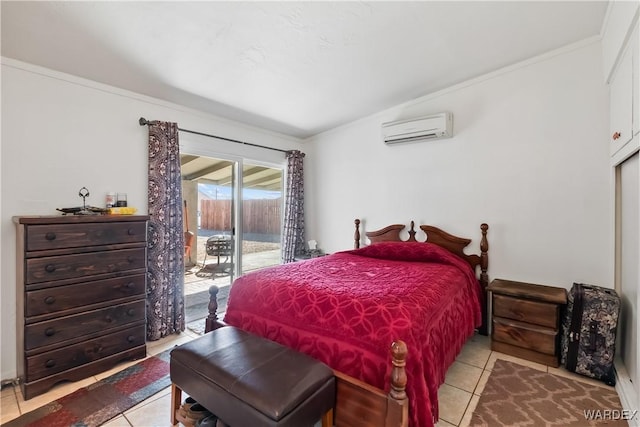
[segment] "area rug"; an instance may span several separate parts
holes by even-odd
[[[155,356],[150,357],[121,371],[91,385],[83,388],[17,418],[2,425],[4,427],[88,427],[99,426],[136,405],[144,400],[170,386],[169,367],[169,357],[170,349]]]
[[[607,386],[599,386],[543,372],[514,363],[498,359],[495,364],[473,414],[470,425],[491,427],[496,426],[522,427],[553,426],[628,426],[627,419],[634,415],[622,410],[620,401],[615,389]]]

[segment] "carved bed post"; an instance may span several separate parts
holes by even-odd
[[[210,296],[208,308],[209,313],[205,321],[205,333],[209,332],[221,326],[218,322],[217,311],[218,307],[217,300],[217,296],[219,289],[216,285],[212,285],[209,289],[209,294]]]
[[[405,368],[406,366],[407,347],[404,341],[400,340],[393,343],[391,347],[392,361],[393,365],[391,375],[391,388],[390,393],[391,397],[397,400],[402,400],[407,398],[406,391],[407,377]]]
[[[359,232],[360,221],[359,219],[355,219],[354,223],[355,223],[354,243],[354,249],[358,249],[360,246],[360,230]]]
[[[478,332],[483,335],[488,335],[488,324],[489,320],[487,317],[487,294],[486,289],[489,283],[489,280],[487,272],[488,268],[488,252],[489,246],[487,238],[487,231],[489,227],[485,222],[481,226],[482,236],[480,244],[481,255],[480,260],[481,273],[480,276],[480,283],[483,291],[482,294],[483,298],[482,305],[482,314],[483,322],[481,327]]]
[[[480,244],[481,254],[481,280],[488,286],[488,277],[487,273],[488,267],[488,252],[489,246],[487,238],[487,231],[489,227],[486,223],[481,224],[482,236]]]
[[[385,426],[397,426],[404,427],[408,426],[408,400],[406,392],[407,379],[406,370],[406,365],[407,347],[404,341],[399,340],[391,344],[392,368],[390,382],[390,390],[388,396],[388,402]]]

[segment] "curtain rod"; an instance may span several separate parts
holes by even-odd
[[[290,150],[286,150],[265,146],[256,144],[238,140],[223,137],[196,131],[185,129],[178,127],[178,130],[184,132],[209,137],[226,141],[231,142],[237,143],[250,146],[287,153]],[[141,117],[139,120],[139,125],[142,126],[149,125],[153,123]]]

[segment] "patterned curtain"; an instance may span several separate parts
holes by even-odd
[[[148,175],[148,209],[150,217],[148,232],[147,316],[147,339],[156,340],[173,333],[185,330],[184,297],[184,246],[181,173],[177,124],[173,123],[154,121],[149,124]]]
[[[288,162],[286,191],[285,198],[282,246],[282,259],[283,263],[293,262],[296,254],[304,251],[305,247],[304,222],[304,190],[303,161],[305,154],[296,150],[286,152],[286,157]]]

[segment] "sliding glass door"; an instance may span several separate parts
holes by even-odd
[[[224,312],[229,287],[237,273],[237,245],[235,220],[237,190],[235,185],[238,166],[237,161],[195,155],[181,154],[182,187],[185,210],[185,239],[194,242],[190,247],[185,247],[185,304],[187,328],[191,322],[196,322],[197,327],[201,326],[199,321],[208,315],[209,287],[214,284],[219,287],[219,314]]]
[[[181,160],[183,181],[182,186],[185,209],[185,237],[193,242],[191,247],[185,247],[185,296],[187,316],[187,323],[195,319],[206,317],[210,285],[215,284],[220,289],[218,299],[219,313],[224,312],[229,288],[235,278],[240,274],[280,263],[280,248],[283,168],[243,161],[243,159],[225,159],[203,155],[181,154]]]
[[[280,263],[281,252],[282,196],[282,179],[283,173],[281,169],[244,162],[242,169],[242,221],[241,274]]]

